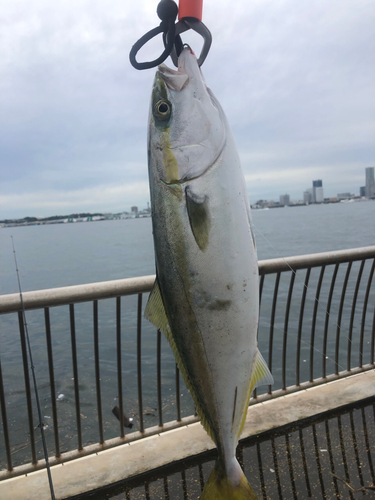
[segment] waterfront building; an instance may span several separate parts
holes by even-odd
[[[313,190],[312,201],[316,203],[320,203],[324,202],[324,195],[322,183],[322,180],[314,180],[313,183]]]
[[[354,197],[354,194],[352,194],[349,192],[345,192],[343,193],[339,193],[337,194],[337,198],[339,201],[343,199],[349,199]]]
[[[313,202],[313,189],[311,188],[307,188],[305,192],[304,190],[303,196],[303,202],[309,204]]]
[[[366,195],[366,190],[365,186],[361,186],[360,189],[360,197],[365,197]]]
[[[374,167],[367,167],[365,170],[366,179],[365,192],[365,196],[368,198],[375,196],[375,188],[374,171]]]
[[[303,196],[303,201],[305,204],[309,204],[312,203],[312,190],[311,188],[304,191]]]
[[[320,203],[324,202],[324,196],[323,187],[317,187],[315,191],[315,201],[316,203]]]
[[[282,205],[286,206],[290,205],[290,198],[289,194],[284,194],[286,195],[280,195],[280,205]]]
[[[136,206],[132,206],[131,208],[131,212],[137,214],[138,212],[138,207]]]

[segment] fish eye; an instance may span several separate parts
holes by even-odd
[[[164,114],[168,112],[169,111],[169,107],[167,103],[163,102],[160,104],[159,104],[158,108],[158,112],[162,114]]]
[[[154,109],[154,116],[159,119],[162,120],[168,120],[170,116],[171,112],[171,105],[169,101],[162,99],[164,100],[160,100],[155,104]]]

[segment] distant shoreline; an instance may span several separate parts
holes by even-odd
[[[62,216],[53,216],[45,218],[26,217],[22,219],[5,219],[0,221],[0,228],[35,226],[57,224],[68,224],[82,222],[95,222],[109,220],[119,220],[132,219],[151,218],[151,210],[148,208],[139,212],[134,212],[130,213],[126,212],[114,214],[105,213],[107,214],[97,213],[91,214],[87,213],[77,214],[73,214]],[[262,205],[255,204],[250,207],[254,211],[260,211],[279,208],[283,208],[304,207],[314,205],[324,205],[342,203],[353,203],[369,201],[375,201],[374,199],[368,198],[350,198],[352,199],[334,200],[328,200],[321,203],[304,203],[300,202],[283,205],[279,203],[265,201]]]

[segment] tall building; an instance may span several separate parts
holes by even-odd
[[[289,194],[284,194],[286,195],[280,195],[280,205],[288,206],[290,203],[290,198]]]
[[[303,199],[304,203],[308,204],[312,203],[312,189],[310,188],[303,193]]]
[[[360,189],[360,197],[365,197],[366,195],[366,190],[365,186],[361,186]]]
[[[322,180],[317,180],[313,181],[313,186],[312,201],[318,203],[320,203],[324,201],[324,195],[322,183]]]
[[[365,169],[366,179],[365,192],[365,196],[368,198],[375,196],[375,190],[374,171],[374,167],[368,167]]]

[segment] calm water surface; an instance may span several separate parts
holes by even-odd
[[[18,293],[10,234],[14,237],[23,291],[34,290],[147,275],[155,273],[153,249],[151,219],[138,219],[0,229],[0,294]],[[375,202],[360,202],[253,211],[253,220],[259,259],[264,259],[375,245]],[[14,462],[15,466],[30,460],[29,439],[17,315],[1,315],[0,320],[0,353]],[[77,448],[70,332],[69,327],[69,307],[63,306],[50,309],[57,394],[64,395],[58,404],[59,432],[61,451]],[[84,445],[98,441],[98,421],[95,391],[92,302],[75,306],[81,413]],[[110,411],[118,402],[116,371],[116,346],[115,299],[99,301],[99,332],[102,402],[105,440],[118,435],[118,423]],[[136,369],[136,297],[125,297],[121,303],[123,388],[125,413],[134,418],[134,430],[139,426]],[[50,426],[47,430],[49,449],[54,450],[53,432],[43,311],[29,311],[27,318],[44,415]],[[156,361],[156,329],[144,320],[142,324],[142,372],[145,427],[157,424]],[[162,343],[162,400],[164,421],[175,419],[175,361],[164,337]],[[283,326],[286,299],[290,277],[283,275],[280,284],[280,296],[274,324],[275,334],[272,366],[276,388],[281,387],[281,360]],[[318,273],[312,272],[306,306],[306,319],[302,341],[301,380],[308,380],[311,319]],[[295,384],[296,332],[299,314],[299,301],[291,307],[289,323],[287,384]],[[317,347],[313,364],[317,374],[321,373],[321,333],[324,328],[324,307],[317,325]],[[266,277],[263,291],[261,316],[269,311],[272,298],[274,278]],[[329,328],[327,364],[329,374],[333,369],[336,325],[334,320]],[[181,381],[181,400],[182,416],[191,415],[195,410],[185,386]],[[267,360],[269,324],[261,319],[259,333],[260,349]],[[0,431],[0,465],[5,466],[5,452]],[[326,303],[329,287],[324,281],[320,300]],[[351,310],[348,306],[343,313],[343,325],[349,322]],[[295,290],[303,288],[304,272],[296,280]],[[342,286],[345,272],[345,267],[338,273],[337,286]],[[375,294],[373,286],[369,300],[372,317]],[[361,318],[357,315],[353,336],[359,332]],[[343,333],[342,358],[346,356],[347,339]],[[370,264],[365,264],[363,280],[369,275]],[[332,270],[327,268],[325,279],[328,285]],[[353,298],[353,286],[348,288],[348,301]],[[353,356],[358,359],[358,347],[353,345]],[[367,319],[366,330],[371,331],[371,317]],[[363,303],[363,292],[359,292],[358,303]],[[39,442],[38,456],[43,456]],[[365,346],[371,342],[366,335]],[[354,276],[357,268],[353,265]]]

